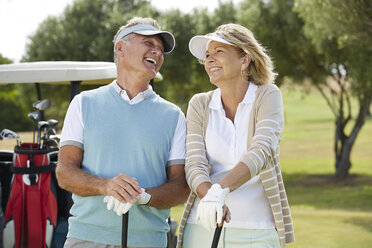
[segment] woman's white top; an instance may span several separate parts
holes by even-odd
[[[242,155],[247,151],[248,126],[250,114],[255,98],[255,93],[257,89],[257,85],[250,83],[247,91],[243,100],[239,103],[235,117],[234,122],[227,118],[221,100],[221,93],[219,88],[215,90],[209,105],[210,111],[209,120],[205,138],[206,142],[207,158],[211,166],[211,179],[212,183],[216,183],[238,164]],[[263,186],[258,175],[257,175],[234,191],[228,194],[225,203],[229,208],[231,213],[231,219],[230,223],[225,223],[225,227],[257,229],[264,229],[275,228],[274,220],[272,214],[268,200],[265,194]],[[202,224],[196,218],[196,214],[199,203],[199,198],[196,198],[187,222],[195,224]]]

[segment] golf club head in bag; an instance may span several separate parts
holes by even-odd
[[[34,103],[33,102],[33,107],[37,110],[41,111],[45,110],[50,107],[51,103],[50,100],[46,99],[42,100],[40,100]]]
[[[58,120],[52,119],[50,119],[47,121],[50,127],[53,128],[59,123]]]
[[[34,121],[38,121],[39,119],[39,112],[32,112],[28,114],[28,117]]]
[[[49,125],[47,121],[39,121],[38,124],[37,137],[37,141],[38,147],[42,148],[41,147],[41,131],[43,130],[45,134],[46,129],[50,126]]]
[[[40,117],[39,112],[32,112],[28,114],[28,117],[32,120],[33,120],[34,125],[33,128],[33,143],[35,143],[35,134],[37,127],[37,122],[39,121]]]
[[[8,129],[3,129],[0,134],[0,140],[7,139],[16,139],[17,141],[17,142],[18,147],[21,143],[21,140],[18,134],[13,131],[12,131]]]

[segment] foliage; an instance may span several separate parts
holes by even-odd
[[[189,40],[194,36],[213,32],[215,28],[224,23],[231,22],[235,22],[236,11],[235,7],[231,1],[223,2],[219,1],[219,5],[212,14],[205,8],[194,9],[191,14],[185,14],[177,9],[165,12],[160,18],[161,22],[167,24],[163,26],[168,30],[172,32],[176,40],[176,49],[170,54],[165,56],[165,62],[161,70],[162,74],[166,75],[163,82],[156,84],[157,91],[167,99],[171,101],[175,102],[185,110],[189,100],[196,92],[204,92],[215,88],[210,83],[202,65],[191,55],[188,48]]]
[[[28,122],[25,116],[25,112],[24,107],[19,101],[20,95],[18,89],[13,85],[0,85],[0,116],[3,116],[0,119],[0,131],[5,128],[10,129],[14,131],[29,130]],[[11,64],[12,62],[11,60],[5,57],[0,54],[0,64]]]
[[[312,42],[317,48],[317,53],[322,55],[324,66],[333,82],[324,81],[317,85],[318,89],[323,95],[334,114],[336,120],[335,124],[336,126],[335,139],[336,175],[340,177],[344,177],[348,175],[349,168],[351,167],[350,157],[350,153],[354,143],[365,121],[365,118],[372,100],[372,73],[370,69],[372,65],[372,46],[370,37],[372,24],[372,3],[368,0],[352,1],[342,0],[344,1],[327,0],[323,1],[317,0],[308,1],[296,0],[296,4],[294,9],[304,21],[304,27],[305,35],[310,38]],[[358,110],[355,121],[352,121],[353,115],[351,105],[351,100],[353,96],[357,98],[359,103]],[[353,125],[349,133],[346,129],[348,125]]]
[[[0,89],[0,117],[1,115],[0,122],[0,131],[4,129],[10,129],[14,131],[23,131],[32,129],[32,123],[29,122],[26,117],[27,115],[22,105],[19,100],[20,96],[19,91],[17,91],[14,85],[2,85]]]
[[[303,29],[303,22],[297,14],[290,10],[293,8],[293,0],[287,0],[267,1],[257,0],[249,1],[242,1],[238,16],[238,22],[252,30],[258,40],[266,48],[273,59],[278,76],[276,83],[280,86],[285,78],[290,78],[295,81],[301,83],[307,78],[312,78],[315,83],[323,80],[327,74],[322,64],[321,56],[316,53],[315,48],[310,41],[305,35]]]
[[[369,10],[367,1],[358,1],[358,4],[350,1],[318,1],[284,0],[270,1],[256,0],[254,1],[243,1],[241,5],[238,22],[251,28],[260,41],[269,48],[269,52],[274,59],[275,64],[278,74],[277,83],[281,84],[285,81],[291,80],[302,84],[309,82],[317,88],[322,93],[334,115],[336,122],[335,142],[336,174],[342,177],[346,176],[351,165],[349,160],[352,147],[363,123],[370,102],[371,88],[370,68],[371,64],[370,53],[366,43],[349,42],[345,37],[346,30],[341,27],[346,21],[341,22],[333,21],[338,19],[349,20],[349,16],[360,11],[364,21],[367,17],[363,12],[361,6]],[[350,103],[353,96],[357,98],[360,103],[358,117],[354,125],[354,129],[348,134],[346,130],[348,124],[352,122]],[[360,26],[357,20],[351,25],[359,25],[349,37],[364,37],[362,29],[365,25]],[[330,33],[341,28],[344,32]],[[329,27],[330,23],[334,26]]]
[[[151,8],[149,2],[145,0],[115,0],[109,1],[89,0],[75,0],[72,5],[66,7],[62,15],[58,16],[51,16],[42,22],[34,34],[29,37],[29,42],[26,47],[26,54],[21,61],[113,61],[113,44],[112,40],[117,30],[131,18],[138,15],[145,16],[153,16],[156,18],[159,14],[157,11]],[[70,87],[63,85],[58,85],[46,86],[44,84],[41,88],[43,98],[47,98],[51,100],[53,106],[45,113],[48,117],[57,119],[62,121],[68,107]],[[29,106],[28,111],[32,111],[31,106],[37,99],[35,93],[34,97],[23,99],[24,105]],[[22,85],[20,89],[23,95],[33,90],[33,86]],[[82,85],[80,90],[86,90],[93,87]],[[49,116],[48,113],[54,113]]]
[[[5,57],[1,54],[0,55],[0,64],[10,64],[13,62],[11,60]]]

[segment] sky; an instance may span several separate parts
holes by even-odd
[[[55,16],[61,15],[65,7],[73,2],[75,0],[0,0],[0,54],[5,57],[15,62],[19,62],[25,51],[25,47],[27,42],[27,37],[34,33],[37,29],[38,25],[50,15]],[[178,8],[185,13],[189,12],[196,7],[207,7],[212,11],[218,4],[218,0],[151,0],[152,4],[161,10],[166,10],[172,8]],[[238,0],[233,0],[233,2],[238,2]]]

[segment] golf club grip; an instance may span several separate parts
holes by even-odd
[[[123,248],[127,248],[127,244],[128,230],[129,211],[123,215],[122,218],[122,242],[121,247]]]
[[[222,229],[223,226],[219,227],[216,227],[214,234],[211,248],[217,248],[218,244]]]

